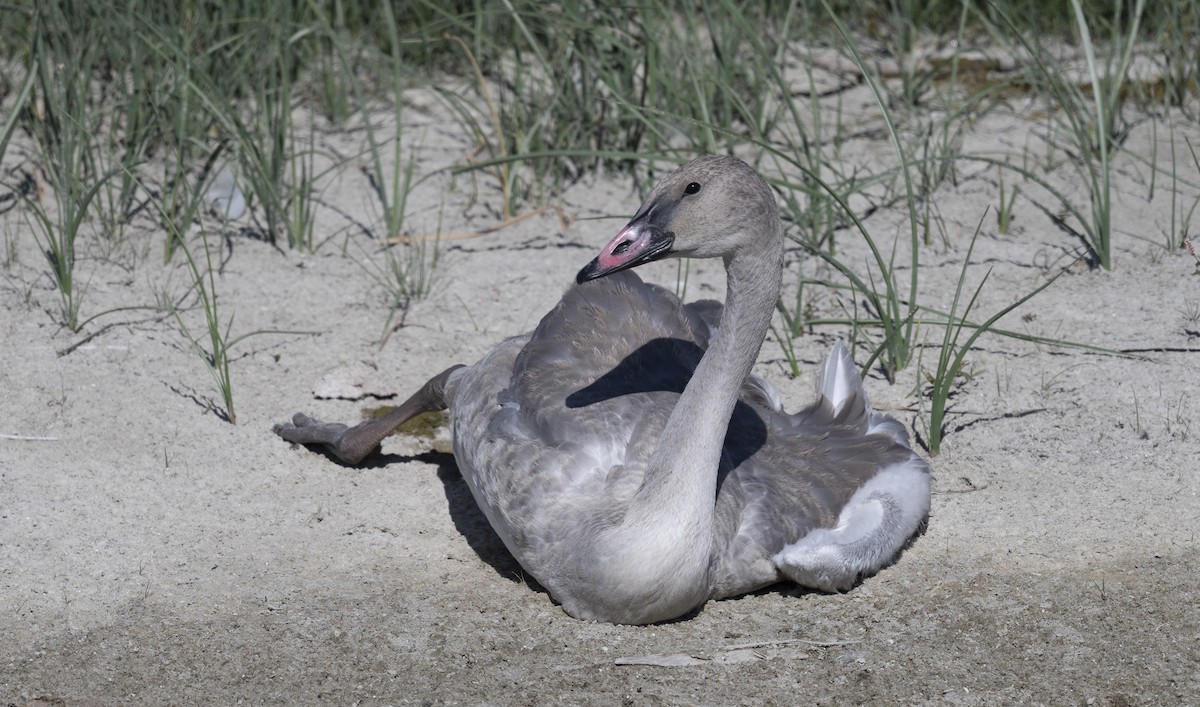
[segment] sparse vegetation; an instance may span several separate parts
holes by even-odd
[[[975,239],[1008,234],[1016,211],[1030,205],[1082,240],[1084,254],[1103,269],[1115,267],[1112,171],[1121,168],[1129,103],[1155,107],[1152,120],[1170,124],[1171,148],[1149,162],[1151,200],[1156,176],[1170,182],[1166,253],[1185,247],[1200,195],[1200,160],[1172,121],[1195,108],[1200,51],[1191,41],[1198,15],[1185,0],[1098,5],[1072,0],[1031,7],[1022,0],[982,3],[850,2],[619,6],[567,1],[550,14],[539,3],[272,3],[216,2],[201,15],[192,6],[53,0],[0,7],[0,160],[20,134],[32,148],[0,176],[0,195],[10,195],[39,245],[60,300],[60,321],[74,333],[90,322],[79,313],[90,278],[86,254],[162,250],[168,268],[181,250],[207,316],[210,345],[202,347],[181,322],[185,337],[210,362],[231,421],[227,323],[216,311],[215,283],[206,237],[234,226],[205,211],[206,195],[218,176],[243,189],[249,212],[236,228],[288,250],[312,254],[339,234],[387,299],[383,341],[411,302],[428,294],[438,275],[442,212],[414,227],[408,197],[434,179],[462,180],[494,192],[486,206],[497,225],[516,222],[589,172],[624,173],[647,186],[658,172],[701,152],[733,152],[751,161],[778,187],[788,231],[807,258],[782,303],[774,337],[794,375],[798,338],[820,327],[847,336],[891,382],[908,368],[930,327],[943,333],[930,400],[929,444],[936,454],[948,396],[971,346],[985,332],[1055,344],[997,328],[1001,313],[979,324],[967,321],[980,290],[958,311]],[[451,168],[429,169],[421,159],[422,136],[407,131],[408,95],[417,89],[439,102],[474,143]],[[1040,144],[981,149],[974,133],[981,120],[1019,98],[1046,128]],[[947,223],[937,200],[971,178],[988,187],[994,228],[977,230],[966,246]],[[955,297],[948,314],[933,307],[924,291],[928,257],[940,251],[963,251]],[[326,181],[348,175],[365,178],[366,216],[325,203],[320,196]],[[347,154],[322,146],[328,134],[359,136],[359,149]],[[845,109],[842,97],[866,84],[874,110]],[[15,263],[15,234],[5,231],[5,268]],[[1074,243],[1064,235],[1060,265],[1074,261]],[[1050,280],[1009,300],[1022,303],[1049,285]],[[885,158],[863,145],[890,142]]]

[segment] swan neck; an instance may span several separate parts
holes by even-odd
[[[726,260],[727,294],[719,329],[674,409],[661,438],[655,461],[671,468],[672,476],[680,474],[691,477],[693,487],[700,488],[700,479],[713,481],[707,488],[710,495],[715,491],[715,480],[729,422],[746,378],[751,372],[769,328],[772,315],[779,296],[781,275],[781,247],[777,252],[733,257]],[[711,512],[713,499],[709,498],[707,506]]]
[[[767,248],[748,253],[740,252],[725,259],[728,290],[719,329],[669,417],[646,473],[646,479],[630,510],[646,514],[648,524],[673,523],[672,532],[682,533],[695,546],[706,567],[711,547],[701,539],[711,539],[717,476],[727,430],[746,377],[750,374],[768,330],[779,295],[782,271],[782,236],[778,233]]]
[[[754,252],[726,257],[727,295],[719,329],[672,411],[644,471],[643,482],[627,506],[619,525],[603,537],[602,548],[610,559],[620,558],[621,581],[630,583],[636,612],[623,614],[624,620],[641,623],[677,616],[707,600],[711,590],[710,566],[715,532],[714,516],[719,466],[729,423],[745,380],[750,373],[767,332],[779,294],[782,271],[782,235],[780,226],[768,244]]]

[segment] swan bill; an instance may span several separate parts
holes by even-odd
[[[668,256],[672,252],[675,236],[673,232],[665,231],[640,223],[636,219],[612,239],[595,258],[580,270],[575,281],[580,284]]]

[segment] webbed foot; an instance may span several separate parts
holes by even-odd
[[[356,465],[380,445],[383,439],[390,434],[400,425],[420,413],[447,409],[446,388],[450,375],[463,366],[456,364],[426,382],[413,396],[384,416],[351,427],[344,424],[324,422],[301,413],[294,414],[292,421],[275,425],[272,430],[286,441],[299,444],[318,444],[324,446],[339,459],[349,465]]]

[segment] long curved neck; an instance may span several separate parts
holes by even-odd
[[[779,225],[767,244],[754,251],[738,253],[726,259],[727,295],[719,329],[671,414],[649,463],[644,482],[627,511],[625,522],[657,537],[650,542],[660,543],[692,571],[706,571],[710,554],[718,468],[727,430],[744,381],[752,369],[766,335],[781,288],[782,230]],[[692,551],[677,555],[686,546]]]

